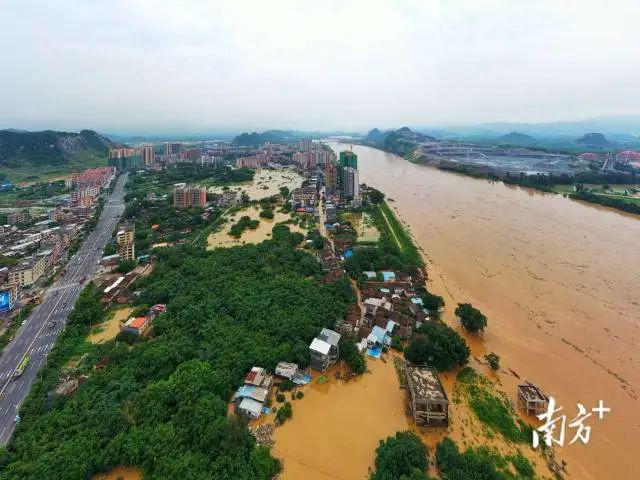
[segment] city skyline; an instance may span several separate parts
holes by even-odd
[[[6,70],[2,78],[0,128],[79,130],[87,127],[106,132],[149,133],[258,130],[284,128],[361,131],[374,126],[427,125],[497,122],[539,122],[582,119],[605,115],[633,115],[640,112],[639,72],[631,60],[640,54],[640,32],[633,22],[639,7],[631,2],[619,2],[616,7],[593,2],[537,2],[532,6],[502,1],[445,3],[404,1],[399,3],[333,2],[305,6],[289,1],[249,4],[229,2],[188,2],[177,7],[161,2],[112,2],[108,4],[38,1],[5,9],[0,23],[0,39],[9,47],[5,53]]]

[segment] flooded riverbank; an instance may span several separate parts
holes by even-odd
[[[577,414],[576,402],[583,403],[589,410],[602,399],[613,411],[602,420],[590,418],[591,438],[588,446],[579,443],[557,449],[559,459],[567,460],[569,474],[575,479],[636,478],[640,471],[634,452],[640,433],[640,355],[637,350],[640,343],[640,269],[640,221],[631,216],[569,200],[562,197],[466,177],[412,164],[394,155],[367,147],[353,146],[359,158],[360,180],[386,192],[396,213],[404,220],[427,257],[431,290],[445,297],[447,304],[443,319],[452,325],[459,325],[453,311],[457,302],[471,302],[489,316],[489,325],[482,341],[467,337],[475,357],[494,350],[502,357],[500,380],[514,402],[517,379],[510,371],[539,385],[558,400],[570,420]],[[347,145],[331,145],[339,151]]]

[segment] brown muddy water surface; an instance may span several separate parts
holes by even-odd
[[[481,357],[492,350],[501,356],[500,380],[514,403],[517,380],[512,372],[539,385],[563,407],[569,422],[577,413],[577,401],[591,409],[602,399],[612,412],[599,421],[595,414],[586,423],[592,427],[590,443],[566,445],[576,432],[568,428],[565,446],[556,448],[558,458],[566,461],[569,477],[582,479],[639,478],[638,446],[640,437],[640,218],[570,200],[559,196],[463,176],[409,163],[395,155],[367,147],[353,146],[359,157],[360,180],[380,189],[393,200],[390,204],[410,229],[417,243],[427,256],[431,290],[444,296],[447,306],[443,319],[458,326],[453,311],[457,302],[471,302],[487,315],[490,323],[482,341],[468,338],[474,356]],[[314,431],[306,431],[298,440],[314,435]],[[338,152],[349,146],[332,144]],[[372,432],[372,447],[379,438]],[[383,410],[376,412],[375,418],[386,415]]]

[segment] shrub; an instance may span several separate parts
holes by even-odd
[[[295,386],[295,385],[291,380],[287,379],[282,382],[281,382],[279,386],[279,390],[284,392],[291,391]]]
[[[269,209],[263,209],[259,214],[260,217],[263,218],[268,219],[272,219],[274,218],[274,214],[273,210]]]
[[[486,355],[485,354],[485,358],[493,370],[499,370],[500,366],[500,358],[496,353],[492,352]]]
[[[275,420],[277,424],[281,424],[283,423],[292,416],[292,408],[291,403],[285,401],[284,405],[279,408],[276,414],[276,418]]]

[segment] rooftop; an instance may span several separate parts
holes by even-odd
[[[338,345],[341,337],[338,333],[332,330],[325,328],[323,328],[317,338],[321,340],[326,342],[331,345],[336,346]]]
[[[316,351],[325,355],[327,355],[331,349],[331,345],[328,343],[318,338],[314,338],[310,345],[310,350]]]
[[[436,372],[427,366],[413,365],[406,363],[405,368],[408,386],[411,391],[412,397],[417,401],[447,401],[447,398]]]

